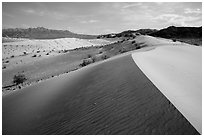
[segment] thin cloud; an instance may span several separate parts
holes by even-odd
[[[11,17],[9,18],[14,18],[15,16],[11,14],[3,12],[2,15],[2,16]]]
[[[188,26],[194,25],[191,23],[195,22],[195,24],[197,24],[196,22],[199,21],[200,17],[185,16],[174,14],[163,14],[159,16],[154,18],[154,20],[157,20],[159,22],[166,22],[173,25]]]
[[[27,14],[36,14],[36,11],[32,9],[21,9],[22,11],[23,12]]]
[[[85,24],[88,23],[95,23],[100,21],[98,20],[89,20],[87,21],[82,21],[80,22]]]
[[[199,9],[194,9],[186,8],[184,11],[185,14],[201,14],[203,12]]]
[[[22,9],[23,12],[30,15],[41,16],[45,16],[53,18],[57,20],[62,20],[68,17],[68,15],[66,15],[66,14],[54,11],[53,13],[53,11],[41,10],[26,9]]]
[[[134,7],[141,6],[143,4],[141,3],[135,3],[131,4],[125,5],[121,8],[125,9]]]

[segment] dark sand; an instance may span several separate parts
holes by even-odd
[[[2,126],[3,134],[118,134],[199,134],[196,130],[186,119],[150,81],[135,64],[130,55],[122,57],[96,65],[92,65],[72,73],[40,83],[34,86],[29,87],[4,96],[2,100],[3,104],[2,109]]]

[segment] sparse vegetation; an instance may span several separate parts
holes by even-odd
[[[90,58],[93,56],[90,54],[87,55],[89,59]]]
[[[96,61],[96,57],[92,57],[91,59],[93,63]]]
[[[84,60],[83,61],[80,65],[82,67],[86,66],[92,63],[91,60],[86,59]]]
[[[125,49],[120,49],[119,52],[122,53],[124,53],[128,51]]]
[[[22,83],[26,81],[27,79],[25,75],[23,74],[16,74],[18,75],[14,75],[13,79],[13,83],[17,85]]]
[[[135,46],[136,48],[134,49],[140,49],[141,48],[139,44],[136,43]]]
[[[6,69],[6,65],[4,65],[3,64],[2,69]]]
[[[102,58],[100,59],[104,59],[103,60],[110,58],[106,55],[104,55],[100,57]]]
[[[136,42],[134,41],[130,42],[133,44]]]
[[[63,50],[63,54],[64,53],[68,52],[68,50]]]
[[[37,55],[33,55],[32,57],[37,57]]]
[[[172,39],[173,42],[176,42],[176,39]]]

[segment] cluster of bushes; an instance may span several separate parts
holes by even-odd
[[[89,54],[88,55],[87,54],[88,58],[83,60],[81,64],[79,66],[83,67],[95,62],[96,62],[97,58]],[[110,57],[106,55],[102,55],[101,58],[103,60],[107,59]],[[99,58],[98,60],[100,60]]]
[[[82,63],[79,65],[82,67],[86,66],[92,63],[92,60],[88,59],[84,59]]]
[[[13,83],[17,85],[22,83],[26,81],[27,79],[25,75],[23,74],[18,74],[14,75],[13,79]]]

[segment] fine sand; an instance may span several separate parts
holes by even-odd
[[[153,50],[151,50],[144,52],[139,52],[132,54],[132,56],[135,62],[144,73],[155,85],[171,102],[190,122],[197,130],[201,135],[202,129],[202,48],[194,46],[164,46],[162,47],[158,47]]]
[[[199,134],[196,130],[187,120],[171,103],[152,83],[135,64],[130,55],[122,56],[123,57],[108,60],[104,62],[93,64],[75,71],[40,83],[3,96],[2,103],[2,126],[3,134],[114,134],[118,135],[121,134]]]
[[[68,38],[59,38],[61,39],[42,40],[38,40],[34,39],[34,40],[27,39],[23,39],[17,40],[19,39],[13,39],[13,41],[3,43],[2,50],[3,58],[8,58],[12,56],[17,56],[24,55],[24,51],[27,54],[33,53],[39,51],[37,52],[41,52],[46,51],[46,52],[53,51],[65,50],[69,50],[82,47],[95,46],[99,46],[109,44],[112,42],[106,40],[100,39],[94,39],[90,40],[86,39]]]

